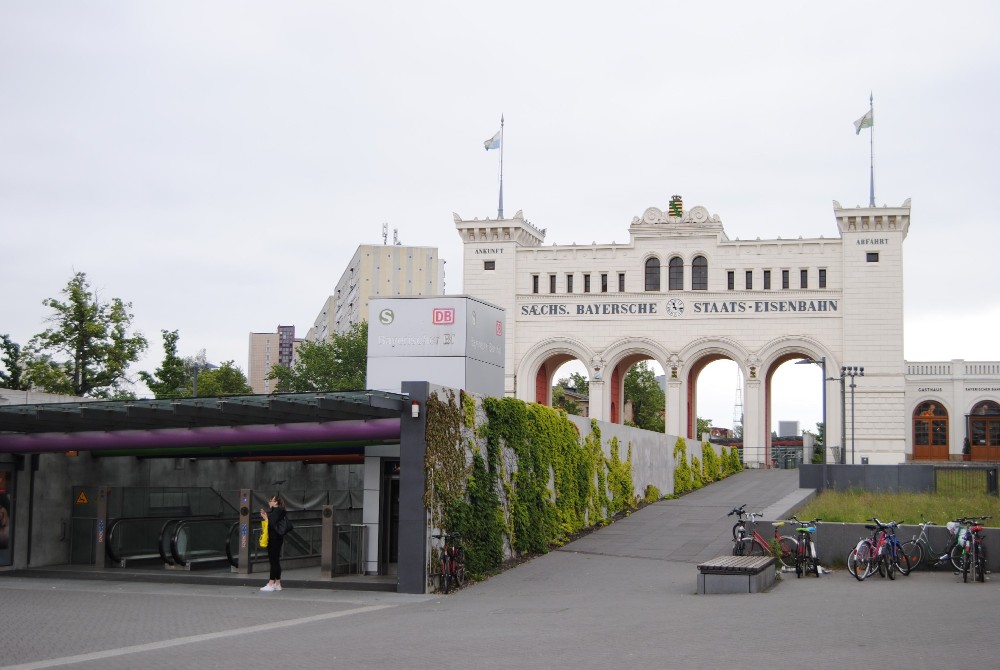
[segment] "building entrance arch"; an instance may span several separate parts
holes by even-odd
[[[913,452],[912,456],[914,460],[948,460],[949,456],[949,418],[947,410],[940,401],[926,401],[917,406],[913,412],[912,425]]]

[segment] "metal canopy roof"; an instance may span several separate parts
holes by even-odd
[[[300,393],[148,400],[81,402],[0,406],[0,442],[4,432],[37,433],[162,429],[323,422],[400,417],[406,395],[379,391],[359,391],[316,393]]]

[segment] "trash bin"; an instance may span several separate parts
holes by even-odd
[[[795,454],[790,453],[785,456],[784,463],[784,469],[795,469],[797,466],[797,459]]]

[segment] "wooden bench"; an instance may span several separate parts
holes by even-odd
[[[758,593],[766,591],[774,584],[776,572],[774,565],[774,558],[769,556],[721,556],[698,565],[699,572],[697,590],[698,594]]]

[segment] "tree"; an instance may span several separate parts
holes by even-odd
[[[298,346],[293,363],[288,367],[277,365],[271,368],[267,379],[278,380],[274,392],[320,392],[358,390],[364,389],[366,383],[368,327],[367,320],[353,325],[346,333],[335,333],[329,341],[319,342],[304,341]]]
[[[665,428],[663,413],[665,409],[665,398],[664,393],[657,382],[653,370],[643,361],[631,367],[625,377],[624,384],[624,394],[626,401],[632,402],[633,423],[638,427],[648,430],[659,432],[663,432]]]
[[[578,372],[574,372],[569,377],[558,380],[557,385],[565,389],[571,389],[582,395],[589,395],[589,379],[584,375]]]
[[[0,386],[12,390],[29,390],[30,386],[25,376],[26,357],[20,345],[12,341],[8,334],[0,335]]]
[[[185,366],[185,362],[177,356],[177,342],[179,338],[178,331],[161,330],[165,354],[162,364],[152,373],[142,371],[138,373],[140,377],[157,399],[190,395],[186,390],[190,383],[190,375]]]
[[[197,397],[215,397],[227,395],[245,395],[253,392],[240,368],[235,365],[234,361],[230,360],[225,362],[217,368],[205,369],[199,369],[197,376]],[[193,396],[193,388],[189,394]]]
[[[696,437],[700,440],[702,435],[710,434],[712,419],[702,419],[701,417],[697,417],[696,422],[697,429],[696,432]]]
[[[566,393],[567,387],[560,384],[553,388],[552,397],[552,404],[554,408],[561,408],[565,410],[567,414],[582,415],[582,408],[576,401],[568,397]],[[562,382],[568,380],[559,380]]]
[[[125,392],[123,386],[130,381],[126,376],[128,367],[135,362],[147,347],[147,341],[141,333],[129,334],[132,321],[131,305],[116,297],[105,303],[91,289],[85,273],[77,272],[62,291],[66,301],[50,298],[42,302],[54,312],[48,320],[54,326],[31,338],[28,347],[27,381],[34,386],[51,393],[102,398],[119,397]]]

